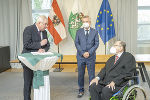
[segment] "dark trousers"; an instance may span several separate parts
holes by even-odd
[[[95,79],[95,60],[89,60],[91,61],[87,60],[87,61],[78,60],[78,80],[79,92],[84,92],[84,82],[85,68],[87,64],[87,68],[89,77],[89,84],[94,77]]]
[[[23,64],[22,63],[23,69],[24,83],[24,100],[31,100],[31,96],[30,98],[31,93],[31,89],[33,76],[33,71]]]
[[[117,93],[121,88],[122,87],[119,87],[115,86],[115,88],[112,92],[112,89],[107,87],[104,85],[98,84],[97,86],[94,82],[89,88],[91,97],[91,100],[110,100],[110,98],[111,98],[113,94]]]

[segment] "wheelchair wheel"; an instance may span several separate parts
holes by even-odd
[[[122,100],[147,100],[147,98],[146,94],[144,90],[141,86],[137,85],[132,85],[134,86],[129,87],[127,90],[124,94]]]

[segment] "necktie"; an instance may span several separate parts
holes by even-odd
[[[115,56],[115,60],[114,64],[117,62],[118,58],[118,56]]]
[[[86,42],[88,39],[88,34],[89,36],[88,31],[90,30],[85,30],[86,34]]]
[[[38,31],[38,33],[41,37],[41,31]]]

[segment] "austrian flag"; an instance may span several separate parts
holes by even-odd
[[[48,17],[48,30],[53,37],[54,41],[54,42],[56,45],[60,43],[58,42],[60,42],[64,39],[66,38],[66,33],[65,26],[62,14],[56,0],[53,0],[52,5],[49,16]]]

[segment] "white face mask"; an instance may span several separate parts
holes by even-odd
[[[83,23],[83,27],[86,28],[88,28],[89,27],[89,23]]]
[[[111,47],[110,49],[110,53],[115,54],[116,54],[116,48],[115,47]]]

